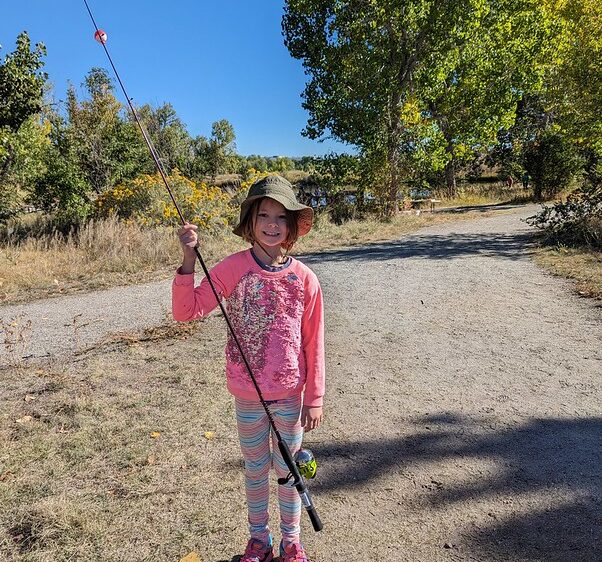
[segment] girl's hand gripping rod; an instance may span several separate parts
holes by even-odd
[[[280,485],[288,485],[288,481],[292,478],[293,484],[299,493],[302,503],[307,511],[315,531],[319,531],[324,527],[315,509],[304,479],[300,474],[299,469],[292,456],[290,450],[277,429],[273,418],[267,404],[264,399],[252,370],[234,330],[228,315],[212,280],[203,258],[197,246],[195,252],[226,322],[231,335],[239,351],[262,405],[266,412],[272,429],[276,437],[279,450],[290,472],[289,478],[278,480]],[[107,36],[105,32],[98,28],[87,1],[83,0],[95,29],[95,38],[102,46],[105,52],[134,118],[139,128],[153,160],[177,212],[182,225],[186,223],[168,182],[166,173],[154,147],[140,120],[123,84],[106,46]]]

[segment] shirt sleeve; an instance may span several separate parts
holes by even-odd
[[[201,282],[198,286],[194,287],[194,274],[181,274],[179,268],[172,283],[172,311],[174,320],[182,322],[194,320],[207,315],[217,307],[218,303],[206,277]],[[220,299],[227,298],[233,289],[235,284],[233,280],[235,276],[234,268],[236,264],[234,260],[227,258],[210,269],[210,275]]]
[[[324,328],[323,315],[323,300],[321,286],[313,273],[306,281],[304,311],[302,319],[302,343],[306,361],[306,382],[304,396],[304,406],[317,407],[323,405],[323,398],[325,390]]]

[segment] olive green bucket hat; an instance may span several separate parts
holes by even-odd
[[[242,237],[242,224],[251,207],[252,203],[256,200],[264,197],[268,197],[282,204],[287,210],[296,212],[298,228],[298,235],[302,236],[308,233],[312,228],[314,212],[311,207],[301,204],[297,200],[291,183],[281,176],[275,175],[270,175],[254,182],[251,186],[246,198],[241,205],[239,224],[233,230],[234,234]]]

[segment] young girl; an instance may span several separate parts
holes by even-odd
[[[300,449],[304,430],[311,431],[321,424],[324,386],[323,304],[321,288],[314,273],[297,260],[287,255],[297,238],[310,232],[313,220],[313,209],[297,202],[291,184],[281,176],[268,176],[254,183],[241,207],[239,224],[233,231],[252,245],[250,249],[230,255],[209,272],[220,296],[224,298],[233,327],[280,433],[293,454]],[[228,390],[234,395],[239,439],[245,463],[245,478],[250,538],[241,562],[270,562],[273,558],[273,542],[268,523],[269,471],[273,462],[278,477],[287,477],[288,471],[273,438],[271,451],[269,422],[233,338],[228,333],[226,374]],[[173,283],[172,295],[173,315],[176,321],[188,321],[204,316],[216,308],[217,302],[206,278],[194,288],[194,269],[196,261],[197,227],[187,223],[178,233],[184,256]],[[281,535],[280,554],[282,562],[309,562],[300,540],[301,501],[295,488],[279,485],[278,490]]]

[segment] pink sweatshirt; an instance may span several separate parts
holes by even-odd
[[[209,271],[217,291],[226,301],[226,308],[239,341],[245,353],[265,400],[275,400],[290,397],[304,392],[304,406],[322,406],[325,384],[325,376],[322,293],[316,275],[306,266],[292,257],[290,266],[275,272],[263,270],[256,262],[250,250],[232,254]],[[205,316],[218,306],[207,278],[194,288],[194,274],[177,273],[172,286],[172,304],[173,316],[176,321],[189,321]],[[256,401],[257,394],[233,338],[229,332],[226,353],[227,365],[226,370],[228,390],[237,397]]]

